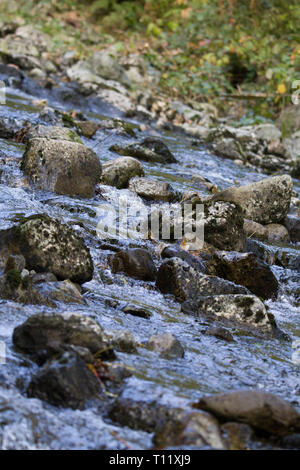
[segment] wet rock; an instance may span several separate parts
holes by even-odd
[[[152,315],[151,311],[143,307],[133,304],[126,304],[126,305],[122,310],[125,314],[129,314],[140,318],[150,319]]]
[[[112,271],[115,273],[119,272],[123,272],[134,278],[139,279],[146,281],[154,281],[156,277],[156,268],[154,263],[150,254],[147,250],[138,248],[134,249],[129,249],[120,251],[114,255],[111,260]]]
[[[214,269],[217,276],[224,278],[244,286],[256,295],[265,299],[270,298],[276,298],[278,291],[278,282],[270,268],[267,264],[252,253],[224,252],[217,251],[214,255]]]
[[[121,352],[130,353],[137,353],[137,343],[131,331],[127,330],[111,330],[107,331],[106,329],[105,333],[105,337],[108,343],[112,345],[114,349]]]
[[[196,407],[210,412],[225,421],[235,421],[245,423],[257,429],[273,434],[285,435],[293,432],[299,428],[300,420],[300,416],[294,407],[284,400],[272,394],[261,391],[253,390],[243,390],[234,392],[204,397],[197,403]]]
[[[268,233],[268,240],[272,242],[289,242],[290,240],[289,234],[288,231],[283,225],[279,224],[269,224],[265,226]]]
[[[98,124],[100,129],[113,131],[114,134],[124,136],[136,138],[136,135],[134,125],[126,121],[118,119],[107,119],[100,121]]]
[[[83,360],[77,355],[66,351],[61,357],[45,364],[33,377],[27,389],[27,393],[28,397],[35,397],[47,402],[55,406],[70,408],[74,409],[79,408],[83,408],[85,402],[90,399],[99,396],[101,390],[99,382]]]
[[[80,137],[73,131],[67,128],[59,126],[52,126],[38,125],[29,129],[26,135],[26,141],[30,141],[31,139],[40,138],[50,139],[57,140],[63,140],[73,142],[81,143]]]
[[[68,280],[58,282],[49,282],[51,283],[44,282],[35,286],[35,288],[39,295],[46,300],[46,303],[50,303],[51,301],[68,303],[83,304],[85,303],[85,301],[76,285]]]
[[[204,295],[183,303],[182,306],[182,310],[184,313],[198,317],[204,316],[212,318],[223,318],[235,323],[235,322],[257,328],[259,328],[267,333],[272,333],[276,325],[274,319],[269,316],[263,303],[260,299],[252,295],[232,294],[228,294],[226,295]]]
[[[113,145],[110,150],[125,156],[130,156],[142,160],[150,162],[167,163],[175,163],[176,161],[175,157],[169,150],[167,146],[159,139],[153,137],[144,139],[141,143],[135,143],[128,145],[124,147],[117,145]]]
[[[255,255],[261,259],[269,264],[274,265],[274,264],[283,267],[294,270],[300,270],[300,256],[297,250],[293,250],[283,247],[278,248],[280,249],[275,249],[255,240],[247,239],[246,251],[255,253]]]
[[[166,359],[181,358],[184,356],[184,349],[180,342],[170,333],[166,333],[164,334],[154,335],[150,337],[146,345],[149,349],[159,353],[161,357]]]
[[[101,174],[101,164],[96,154],[90,149],[79,143],[62,140],[57,140],[40,138],[36,138],[29,141],[22,160],[22,169],[36,187],[62,194],[87,198],[93,197],[95,186],[99,181]]]
[[[56,276],[52,273],[37,273],[30,275],[30,280],[33,285],[36,284],[45,283],[56,282],[57,280]]]
[[[197,271],[204,273],[207,271],[204,263],[196,256],[181,248],[177,245],[173,246],[171,245],[164,248],[161,253],[161,257],[164,259],[177,258],[179,258]]]
[[[291,105],[291,106],[284,108],[281,113],[276,123],[281,130],[284,137],[288,137],[295,132],[300,130],[300,105]]]
[[[173,417],[158,425],[154,435],[153,442],[156,447],[163,448],[172,446],[195,446],[199,448],[210,446],[215,449],[226,450],[226,444],[221,434],[218,422],[215,418],[208,413],[202,412],[203,413],[195,412],[183,411],[179,412]]]
[[[292,242],[300,242],[300,221],[299,217],[291,216],[287,216],[285,219],[284,224],[287,229],[289,233],[290,238]]]
[[[235,341],[232,335],[228,329],[221,327],[216,327],[218,326],[214,327],[209,327],[205,332],[206,335],[211,336],[215,336],[217,339],[221,339],[229,342],[233,342]]]
[[[212,200],[217,201],[229,201],[240,205],[244,212],[246,218],[262,224],[276,223],[280,223],[286,216],[290,206],[291,197],[293,185],[291,177],[287,175],[283,175],[264,179],[256,183],[252,183],[248,185],[239,187],[232,187],[220,192],[213,196]]]
[[[22,254],[26,260],[26,268],[41,272],[50,272],[56,275],[59,280],[69,279],[74,282],[81,284],[92,279],[93,273],[93,263],[88,249],[85,245],[83,240],[74,230],[43,214],[39,214],[24,219],[17,225],[9,229],[0,232],[0,251],[2,255],[17,254]]]
[[[163,293],[174,295],[178,300],[183,301],[190,299],[192,301],[202,295],[209,295],[230,294],[235,293],[246,294],[249,292],[246,288],[220,278],[199,273],[185,262],[178,258],[171,258],[162,263],[158,271],[156,283],[157,288]]]
[[[41,314],[32,315],[21,325],[15,328],[13,334],[13,343],[16,348],[24,353],[29,355],[38,362],[41,363],[66,349],[70,346],[85,348],[93,354],[98,353],[102,351],[102,357],[113,358],[113,352],[102,328],[94,319],[72,312],[67,312],[60,314],[53,314],[49,315]]]
[[[229,443],[229,450],[250,450],[251,442],[254,436],[253,430],[249,425],[240,423],[233,422],[229,422],[222,425],[221,429],[225,434],[227,439]]]
[[[157,181],[146,178],[135,177],[130,180],[129,187],[130,190],[137,193],[141,197],[147,200],[160,201],[167,202],[171,202],[175,200],[177,196],[175,192],[169,183],[165,182]]]
[[[134,158],[130,157],[121,157],[103,164],[103,170],[100,183],[117,187],[118,189],[127,188],[129,183],[130,179],[136,176],[144,176],[144,171],[142,166],[140,162]]]
[[[99,123],[94,121],[75,121],[75,123],[79,131],[84,137],[88,138],[92,138],[95,134],[99,128]]]
[[[262,225],[258,223],[248,219],[244,219],[244,225],[243,227],[247,237],[248,237],[260,240],[267,240],[268,238],[268,232],[265,226]]]
[[[235,140],[230,138],[226,138],[228,139],[224,139],[221,141],[216,143],[213,147],[215,154],[224,158],[228,158],[232,160],[245,160],[245,156],[242,148],[238,141]]]

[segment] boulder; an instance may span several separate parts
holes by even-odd
[[[16,348],[24,353],[29,355],[35,360],[40,363],[56,355],[71,346],[81,347],[87,349],[93,354],[103,350],[103,357],[113,357],[112,350],[109,350],[109,342],[101,326],[92,318],[71,312],[65,312],[61,314],[53,314],[49,315],[41,314],[32,315],[25,322],[14,329],[13,336],[13,343]]]
[[[288,175],[283,175],[264,179],[258,182],[238,187],[231,187],[214,195],[212,201],[228,201],[240,205],[244,212],[246,218],[262,224],[277,223],[283,221],[289,210],[293,186],[292,178]]]
[[[268,240],[271,242],[289,242],[290,238],[289,233],[287,229],[284,225],[272,223],[273,224],[269,224],[265,227],[267,231],[268,235]]]
[[[175,200],[177,196],[175,192],[169,183],[165,182],[157,181],[146,178],[135,177],[130,180],[129,187],[130,190],[137,193],[141,197],[147,200],[169,202],[171,202]]]
[[[273,318],[269,316],[263,303],[260,299],[253,295],[231,294],[224,295],[204,295],[195,299],[182,303],[182,310],[184,313],[198,317],[202,316],[225,319],[235,323],[243,324],[250,327],[259,328],[267,333],[273,333],[276,324]]]
[[[223,278],[246,287],[254,294],[265,299],[270,298],[276,298],[278,291],[278,281],[267,263],[258,258],[254,253],[245,253],[216,251],[213,258],[214,271],[216,275]]]
[[[179,258],[197,271],[199,271],[203,273],[206,273],[206,269],[205,265],[199,257],[195,256],[191,253],[181,248],[180,246],[176,245],[171,245],[164,248],[161,253],[161,257],[164,259],[177,258]]]
[[[272,434],[283,435],[291,433],[295,430],[299,430],[300,422],[300,416],[296,409],[286,401],[270,393],[256,390],[241,390],[229,393],[219,394],[202,398],[195,406],[203,410],[210,412],[225,421],[235,421],[245,423],[255,428]]]
[[[68,128],[59,126],[47,126],[38,124],[38,125],[30,128],[25,136],[25,141],[29,141],[36,138],[41,138],[59,140],[63,140],[73,142],[82,143],[80,138],[77,133]]]
[[[166,333],[164,334],[154,335],[150,337],[146,344],[147,348],[151,350],[159,353],[161,357],[167,359],[182,358],[184,355],[184,349],[180,342],[170,333]]]
[[[180,301],[190,300],[192,302],[200,296],[205,295],[234,294],[233,293],[245,294],[250,293],[246,288],[220,278],[203,274],[197,271],[184,261],[178,258],[172,258],[164,261],[161,265],[158,271],[156,283],[157,288],[163,293],[173,295]]]
[[[156,268],[152,258],[150,254],[147,250],[139,248],[134,249],[129,249],[120,251],[112,256],[111,261],[112,271],[115,273],[119,272],[123,272],[134,278],[139,279],[146,281],[154,281],[156,277]]]
[[[5,257],[9,256],[9,254],[22,254],[26,260],[26,268],[40,272],[50,272],[56,275],[59,280],[69,279],[74,282],[81,284],[92,279],[93,273],[93,264],[90,253],[83,240],[74,230],[54,219],[42,214],[38,214],[30,217],[25,218],[17,225],[9,229],[0,232],[0,254]]]
[[[69,352],[65,352],[59,358],[45,364],[32,378],[27,390],[28,397],[35,397],[47,402],[55,406],[75,409],[79,408],[83,408],[85,402],[90,399],[99,396],[101,391],[100,383],[84,361],[76,354]]]
[[[25,173],[33,184],[40,189],[56,192],[56,193],[87,198],[93,197],[95,186],[99,181],[101,174],[101,164],[96,154],[90,149],[79,143],[63,140],[59,140],[40,138],[35,138],[28,142],[22,161],[22,168]]]
[[[248,219],[244,219],[244,223],[243,227],[247,237],[248,237],[260,240],[267,240],[268,238],[268,232],[265,226],[263,226],[263,225]]]
[[[129,183],[130,179],[137,176],[144,176],[144,172],[143,168],[141,164],[137,159],[130,157],[121,157],[103,164],[103,170],[101,178],[101,183],[104,184],[117,187],[118,189],[127,188]]]

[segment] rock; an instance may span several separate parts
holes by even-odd
[[[3,256],[11,254],[22,254],[26,260],[26,268],[41,272],[50,272],[56,275],[59,280],[69,279],[74,282],[81,284],[92,279],[93,273],[93,263],[88,249],[85,245],[83,240],[74,230],[43,214],[39,214],[23,219],[20,224],[6,230],[0,232],[0,252]]]
[[[94,319],[72,312],[65,312],[61,314],[53,314],[49,315],[41,314],[32,315],[21,325],[15,328],[13,334],[13,343],[16,348],[26,354],[30,355],[33,359],[39,363],[43,363],[47,359],[51,358],[71,346],[81,347],[87,349],[93,354],[103,351],[101,357],[106,358],[113,358],[113,352],[109,345],[110,344],[101,326]]]
[[[85,402],[90,399],[99,396],[101,390],[99,382],[83,360],[77,355],[66,351],[61,357],[45,364],[33,377],[27,389],[27,394],[29,398],[33,397],[38,398],[55,406],[75,409],[78,408],[83,408]]]
[[[281,130],[284,137],[288,137],[295,132],[300,130],[300,105],[292,105],[283,109],[276,123]]]
[[[137,344],[132,333],[128,330],[121,330],[123,331],[115,330],[109,331],[105,330],[105,337],[108,343],[110,344],[118,351],[126,353],[137,353]]]
[[[249,292],[246,288],[220,278],[199,273],[185,262],[178,258],[171,258],[162,263],[158,271],[156,283],[157,288],[163,293],[173,295],[180,301],[190,300],[192,301],[203,295],[209,295],[230,294],[235,293],[246,294]]]
[[[136,176],[144,176],[144,171],[142,166],[140,162],[134,158],[130,157],[121,157],[103,164],[103,170],[101,179],[101,183],[117,187],[118,189],[127,188],[129,183],[130,179]]]
[[[145,139],[139,143],[135,143],[128,145],[124,147],[117,145],[113,145],[110,150],[125,156],[130,156],[142,160],[150,162],[167,163],[175,163],[176,161],[174,155],[170,152],[168,148],[159,138],[150,137]]]
[[[268,240],[272,242],[289,242],[290,240],[289,234],[288,231],[284,225],[278,224],[272,223],[274,224],[269,224],[265,227],[267,231],[268,235]]]
[[[99,128],[99,123],[94,121],[75,121],[75,123],[79,131],[84,137],[88,138],[92,138],[95,134]]]
[[[126,75],[129,79],[131,83],[141,86],[145,87],[145,88],[153,83],[158,83],[159,79],[157,79],[155,75],[158,73],[160,75],[158,71],[155,70],[156,74],[149,74],[148,66],[144,59],[138,54],[131,54],[128,56],[123,56],[120,61],[120,63],[125,70],[126,71]]]
[[[26,265],[26,261],[23,255],[18,254],[16,255],[11,254],[7,259],[5,267],[5,273],[10,272],[8,271],[14,270],[20,273],[24,270]]]
[[[281,132],[274,124],[268,123],[264,123],[266,124],[261,124],[255,127],[254,129],[256,137],[261,140],[269,142],[276,141],[280,141],[282,136]]]
[[[235,421],[245,423],[257,429],[273,434],[283,435],[292,433],[295,430],[299,430],[300,420],[300,414],[288,402],[270,393],[254,390],[240,390],[240,391],[204,397],[197,403],[196,407],[204,410],[210,412],[225,421]]]
[[[150,319],[152,315],[151,311],[143,307],[133,304],[126,304],[126,305],[122,310],[125,314],[129,314],[140,318]]]
[[[291,197],[293,185],[290,175],[283,175],[264,179],[258,182],[239,187],[231,187],[214,195],[212,201],[229,201],[240,205],[244,212],[246,218],[262,224],[276,223],[280,223],[286,216],[290,206]]]
[[[229,450],[249,450],[250,448],[251,442],[253,438],[253,434],[254,434],[252,429],[249,425],[240,423],[232,422],[228,422],[221,427],[221,431],[225,434],[229,443]]]
[[[199,449],[208,445],[215,449],[226,450],[226,444],[221,434],[218,422],[215,418],[208,413],[196,411],[183,411],[174,416],[157,426],[153,440],[155,447],[162,448],[173,446],[195,446]]]
[[[255,255],[261,259],[269,264],[276,265],[290,269],[295,270],[300,270],[300,256],[297,250],[291,250],[291,247],[287,248],[281,246],[278,250],[274,249],[274,247],[270,247],[259,242],[251,239],[247,239],[246,251],[255,253]]]
[[[44,298],[47,304],[52,302],[50,301],[59,302],[81,304],[85,304],[85,301],[75,284],[68,280],[64,280],[66,281],[56,282],[53,281],[48,283],[46,282],[40,283],[35,286],[36,291],[38,292],[42,299]]]
[[[182,310],[184,313],[198,317],[203,316],[214,318],[219,318],[219,317],[251,327],[259,328],[267,333],[272,333],[276,325],[274,319],[269,316],[262,301],[253,295],[231,294],[225,295],[203,295],[185,302],[182,305]]]
[[[292,172],[292,174],[298,165],[299,165],[300,153],[300,130],[296,131],[298,132],[293,133],[290,137],[283,140],[283,145],[286,157],[290,159],[294,164],[295,168]]]
[[[181,248],[177,245],[171,245],[164,248],[161,253],[161,257],[164,259],[177,258],[179,258],[197,271],[204,273],[207,271],[204,263],[196,256],[195,256],[189,252]]]
[[[53,191],[59,194],[88,198],[93,197],[95,186],[99,181],[101,174],[101,164],[96,154],[90,149],[81,144],[69,141],[39,138],[29,141],[22,159],[22,169],[36,187],[46,190]]]
[[[245,232],[247,236],[248,237],[260,240],[267,240],[268,238],[268,232],[265,226],[262,225],[258,223],[248,219],[244,219],[244,223],[243,227]]]
[[[159,353],[162,358],[169,359],[180,358],[184,357],[184,349],[180,342],[170,333],[166,333],[164,334],[154,335],[150,337],[146,345],[149,349]]]
[[[277,279],[267,264],[252,253],[224,252],[216,251],[213,258],[214,270],[216,275],[223,278],[246,287],[254,294],[264,299],[271,298],[276,298],[279,288]]]
[[[133,113],[135,110],[135,105],[130,97],[117,91],[109,89],[105,89],[97,91],[97,97],[106,103],[114,107],[118,110],[127,115]]]
[[[36,138],[41,138],[59,140],[63,140],[73,142],[82,143],[80,138],[77,133],[65,127],[57,126],[52,126],[38,125],[29,129],[25,136],[26,142]]]
[[[175,200],[177,196],[175,192],[169,183],[165,182],[157,181],[146,178],[135,177],[130,180],[129,187],[130,190],[137,193],[141,197],[147,200],[160,201],[167,202],[171,202]]]
[[[231,138],[226,138],[228,139],[224,139],[221,141],[216,143],[213,147],[215,153],[219,156],[233,160],[245,160],[245,158],[243,150],[239,142]]]
[[[290,238],[292,242],[300,242],[300,221],[299,217],[291,216],[287,216],[285,219],[284,224],[287,229],[289,233]]]
[[[123,272],[134,278],[139,279],[146,281],[154,281],[156,277],[156,268],[151,256],[149,252],[144,249],[137,248],[135,249],[129,249],[120,251],[114,255],[111,260],[112,271],[115,273],[119,272]]]
[[[95,74],[100,76],[106,79],[113,80],[120,82],[126,85],[130,85],[129,79],[124,69],[115,59],[111,50],[104,50],[95,52],[88,60],[88,64],[90,68]]]
[[[9,35],[4,38],[0,40],[0,57],[5,63],[14,64],[18,66],[22,69],[29,70],[40,66],[39,58],[40,54],[38,49],[34,43],[31,39],[18,37],[17,35]]]
[[[233,342],[235,341],[232,335],[229,330],[226,329],[226,328],[214,326],[215,327],[210,327],[205,331],[205,335],[211,336],[215,336],[217,339],[221,339],[229,342]]]

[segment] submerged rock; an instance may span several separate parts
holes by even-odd
[[[141,164],[137,159],[130,157],[121,157],[103,164],[103,170],[101,178],[101,183],[104,184],[117,187],[118,189],[127,188],[129,183],[130,179],[136,176],[144,176],[144,172],[143,168]]]
[[[49,315],[41,314],[37,314],[30,317],[21,325],[15,328],[13,334],[13,343],[16,348],[24,353],[29,355],[35,360],[40,363],[56,355],[71,346],[85,348],[93,354],[102,351],[102,357],[113,358],[113,353],[106,336],[101,326],[94,319],[72,312],[66,312],[61,314],[53,314]]]
[[[262,224],[279,223],[284,220],[290,206],[293,184],[291,177],[287,175],[283,175],[264,179],[258,182],[238,187],[232,187],[218,193],[213,196],[212,200],[217,201],[229,201],[240,205],[244,212],[246,218]]]
[[[174,337],[171,333],[164,333],[166,334],[155,335],[151,336],[148,341],[146,345],[149,349],[158,352],[160,356],[166,359],[181,358],[184,356],[184,349],[178,339]]]
[[[79,408],[83,408],[85,402],[90,399],[99,396],[101,390],[100,383],[82,359],[77,354],[66,352],[57,359],[45,364],[33,377],[27,389],[27,393],[28,397],[35,397],[47,402],[55,406],[65,407],[69,407],[73,409]]]
[[[26,267],[40,272],[50,272],[56,275],[59,280],[69,279],[74,282],[81,284],[92,279],[93,273],[93,264],[90,253],[83,240],[74,230],[54,219],[42,214],[39,214],[23,219],[20,224],[0,232],[0,254],[3,256],[9,256],[9,254],[22,254],[26,260]]]
[[[110,150],[125,156],[130,156],[142,160],[150,162],[167,163],[175,163],[176,161],[175,157],[169,150],[167,146],[159,139],[153,137],[144,139],[141,143],[134,143],[123,147],[118,145],[113,145]]]
[[[22,169],[36,187],[55,192],[59,194],[89,198],[93,196],[96,185],[99,181],[102,171],[100,162],[96,154],[90,149],[79,143],[63,140],[59,140],[40,138],[36,138],[29,141],[22,160]]]
[[[150,254],[147,250],[139,248],[134,249],[129,249],[121,251],[112,256],[111,261],[112,271],[115,273],[119,272],[123,272],[135,278],[140,279],[146,281],[154,281],[156,277],[156,268],[152,258]]]
[[[147,200],[160,201],[167,202],[171,202],[175,200],[177,196],[175,192],[169,183],[165,182],[157,181],[146,178],[135,177],[130,180],[129,187],[130,190],[137,193],[141,197]]]
[[[224,252],[216,251],[213,258],[214,273],[218,276],[247,287],[253,293],[265,299],[269,298],[276,297],[278,292],[278,281],[268,265],[253,253]]]
[[[255,428],[269,433],[282,435],[291,433],[299,429],[300,423],[300,416],[294,407],[284,400],[272,394],[261,391],[253,390],[243,390],[234,392],[204,397],[194,406],[207,411],[226,421],[236,421],[246,423]]]

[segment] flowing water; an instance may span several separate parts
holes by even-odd
[[[274,393],[291,402],[300,410],[300,365],[293,363],[291,342],[278,339],[264,339],[251,336],[241,330],[235,332],[236,343],[230,343],[202,334],[209,323],[204,319],[195,319],[183,314],[178,303],[169,296],[164,296],[155,289],[154,284],[133,280],[121,274],[113,275],[105,262],[109,251],[100,250],[97,238],[92,235],[97,223],[97,208],[102,202],[116,206],[119,195],[126,196],[133,207],[140,199],[128,191],[103,186],[102,194],[90,200],[82,200],[35,190],[26,184],[19,166],[25,146],[0,138],[0,160],[3,164],[0,188],[0,230],[12,226],[17,216],[43,212],[64,222],[71,222],[76,230],[82,234],[91,250],[95,266],[94,280],[84,285],[85,306],[60,304],[58,311],[72,311],[92,316],[107,330],[130,330],[140,345],[155,333],[172,332],[185,348],[185,358],[173,360],[160,359],[157,354],[140,346],[137,354],[117,353],[118,360],[131,367],[134,373],[126,382],[124,396],[141,401],[156,401],[163,404],[182,405],[198,399],[201,395],[235,390],[241,388],[255,388]],[[13,329],[33,314],[44,312],[50,313],[54,310],[44,306],[25,306],[3,299],[0,303],[0,339],[6,345],[6,364],[0,365],[0,447],[7,449],[83,449],[127,448],[124,440],[134,449],[151,448],[151,434],[120,427],[102,419],[96,406],[85,410],[59,409],[37,399],[28,399],[22,390],[37,366],[13,349],[11,340]],[[259,180],[266,176],[251,169],[238,166],[231,161],[218,158],[200,146],[195,146],[184,136],[168,133],[161,135],[178,160],[178,164],[143,164],[146,174],[170,183],[181,192],[194,189],[202,192],[196,177],[202,175],[221,188],[231,186],[237,181],[243,184]],[[299,285],[299,272],[273,266],[273,270],[280,282],[280,293],[276,302],[268,300],[267,304],[280,326],[293,340],[300,337],[300,313],[294,294]],[[0,116],[37,123],[40,110],[32,103],[34,86],[27,87],[27,92],[12,88],[8,89],[7,104],[0,106]],[[117,157],[108,150],[113,143],[127,143],[130,139],[99,131],[95,140],[83,139],[85,144],[94,149],[102,163]],[[43,91],[52,106],[62,110],[72,107],[83,111],[89,119],[102,119],[106,116],[116,116],[111,109],[98,107],[93,102],[88,112],[84,104],[74,98],[72,103],[59,101],[60,96],[48,95]],[[118,301],[120,307],[128,302],[144,307],[152,312],[152,318],[146,319],[126,315],[111,301]],[[298,245],[284,247],[289,253],[299,253]],[[142,242],[147,245],[152,249],[151,242]],[[268,247],[274,250],[279,247]]]

